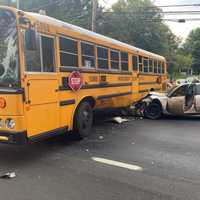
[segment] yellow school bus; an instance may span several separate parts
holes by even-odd
[[[90,130],[93,120],[93,110],[97,108],[124,108],[128,107],[150,91],[161,91],[165,90],[166,84],[166,61],[164,57],[149,52],[87,30],[58,20],[47,16],[38,14],[21,11],[14,8],[0,6],[0,11],[0,142],[19,144],[26,143],[44,137],[48,137],[59,132],[65,133],[70,130],[82,137],[86,136]]]

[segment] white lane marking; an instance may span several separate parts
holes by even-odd
[[[143,168],[139,166],[125,163],[112,160],[102,158],[96,157],[92,157],[92,160],[98,162],[103,163],[105,164],[114,166],[124,168],[131,170],[138,171],[143,171]]]

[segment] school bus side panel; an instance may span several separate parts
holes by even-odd
[[[58,83],[57,76],[55,75],[47,75],[45,78],[45,75],[39,75],[33,74],[35,75],[27,75],[27,89],[26,102],[28,103],[26,107],[27,129],[27,133],[29,137],[32,136],[52,130],[59,128],[59,112],[58,93],[57,91],[58,87]]]

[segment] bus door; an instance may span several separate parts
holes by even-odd
[[[27,50],[25,46],[25,79],[26,89],[25,93],[27,126],[28,136],[34,136],[34,135],[50,131],[55,129],[59,127],[59,114],[58,91],[59,86],[58,81],[58,74],[56,73],[55,56],[55,38],[53,37],[41,35],[37,34],[37,48],[33,51]]]

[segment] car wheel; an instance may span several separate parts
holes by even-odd
[[[147,118],[155,120],[155,119],[159,119],[162,115],[162,110],[161,105],[160,105],[157,103],[150,103],[145,109],[144,113]]]
[[[89,102],[85,101],[86,102],[82,102],[78,107],[75,114],[74,121],[74,131],[76,135],[82,139],[88,136],[91,130],[91,129],[93,122],[93,110],[91,104]]]

